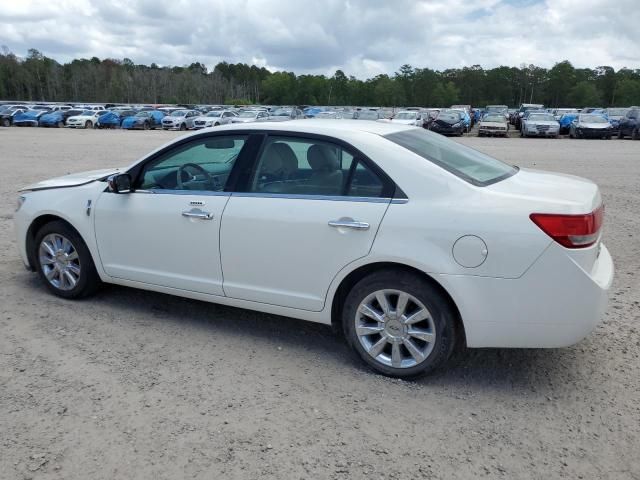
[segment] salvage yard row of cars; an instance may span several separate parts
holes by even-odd
[[[448,136],[460,136],[471,131],[477,125],[477,136],[510,136],[511,126],[523,137],[544,137],[557,138],[561,135],[567,135],[571,138],[598,138],[609,139],[613,137],[640,139],[640,107],[636,106],[625,108],[547,108],[539,104],[522,104],[519,109],[510,109],[505,105],[489,105],[482,109],[474,108],[469,105],[454,105],[449,108],[427,108],[409,107],[401,110],[375,107],[329,107],[257,106],[233,107],[218,105],[189,105],[167,106],[141,105],[73,105],[16,103],[0,105],[0,125],[4,127],[17,126],[61,127],[88,129],[99,128],[186,130],[195,130],[236,123],[269,122],[308,118],[364,120],[385,122],[420,127]]]

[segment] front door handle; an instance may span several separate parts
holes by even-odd
[[[212,220],[214,216],[213,215],[213,214],[209,212],[205,212],[198,209],[192,209],[194,210],[184,211],[182,212],[182,216],[184,217],[200,219],[205,220]]]
[[[332,220],[328,222],[329,226],[337,228],[348,228],[358,230],[367,230],[370,228],[370,224],[365,222],[356,221],[350,218],[342,218],[338,220]]]

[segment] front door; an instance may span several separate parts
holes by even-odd
[[[112,277],[155,285],[208,294],[223,295],[219,245],[219,232],[222,214],[230,196],[224,189],[232,169],[247,140],[245,135],[200,137],[179,145],[153,158],[143,166],[134,179],[135,192],[127,194],[103,192],[95,204],[95,226],[100,260],[106,273]]]
[[[369,167],[365,161],[341,146],[322,140],[300,137],[268,136],[244,192],[233,193],[225,209],[221,230],[221,251],[225,294],[229,297],[313,311],[322,311],[329,285],[337,273],[351,262],[368,254],[381,221],[390,202],[390,196],[384,180]]]

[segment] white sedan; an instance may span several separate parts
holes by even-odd
[[[444,364],[457,344],[473,347],[561,347],[577,343],[596,326],[604,312],[613,275],[613,262],[601,239],[604,206],[597,185],[577,177],[516,168],[421,128],[378,122],[304,120],[277,124],[260,123],[222,126],[184,136],[156,150],[129,167],[75,174],[37,183],[21,190],[15,220],[20,255],[28,269],[36,271],[52,293],[69,299],[94,293],[102,281],[339,326],[356,353],[379,373],[401,377],[417,376]]]
[[[105,113],[105,111],[93,110],[84,110],[81,114],[69,117],[66,122],[66,126],[72,128],[82,128],[86,129],[95,128],[98,122],[98,118]]]

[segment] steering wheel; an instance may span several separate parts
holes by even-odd
[[[201,166],[197,164],[191,163],[185,163],[178,168],[176,175],[177,185],[178,189],[183,189],[183,173],[189,177],[185,181],[192,181],[197,180],[196,175],[192,175],[187,171],[187,167],[196,170],[204,176],[206,182],[210,187],[211,179],[208,172]]]

